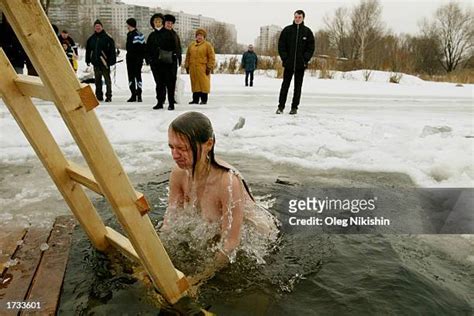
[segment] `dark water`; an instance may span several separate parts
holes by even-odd
[[[266,259],[268,264],[260,265],[242,257],[236,263],[221,271],[200,289],[198,304],[219,315],[464,315],[473,315],[474,297],[474,249],[472,241],[457,235],[427,235],[361,234],[357,235],[341,234],[323,234],[307,227],[295,227],[282,226],[282,236],[277,248]],[[60,303],[60,314],[91,315],[157,315],[161,309],[151,297],[148,289],[133,277],[131,264],[118,255],[109,257],[94,251],[81,229],[76,229]],[[273,165],[266,161],[259,161],[236,157],[227,158],[246,175],[255,195],[267,200],[277,199],[270,211],[283,221],[288,216],[287,209],[282,203],[285,199],[294,197],[294,186],[275,183],[277,176],[288,176],[291,181],[305,187],[363,187],[412,186],[409,178],[401,174],[352,172],[346,171],[315,172],[283,165]],[[137,188],[146,194],[154,208],[151,217],[155,224],[161,220],[166,206],[166,187],[159,181],[147,180]],[[99,200],[95,203],[107,225],[120,229],[104,200]],[[182,262],[174,262],[178,269]]]

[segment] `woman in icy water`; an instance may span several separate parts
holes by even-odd
[[[174,248],[185,243],[189,244],[183,254],[189,256],[194,252],[203,250],[207,258],[198,264],[208,265],[205,271],[200,271],[191,282],[195,283],[212,276],[213,272],[236,260],[237,252],[241,251],[246,255],[259,263],[265,263],[263,256],[268,252],[269,246],[278,238],[277,220],[267,211],[257,205],[246,183],[237,170],[225,162],[216,158],[214,152],[216,142],[211,122],[205,115],[197,112],[187,112],[176,118],[170,125],[168,131],[168,140],[172,156],[177,166],[171,172],[169,184],[169,200],[160,234],[168,247]],[[193,264],[198,265],[197,261],[193,259]],[[199,270],[203,267],[195,267]]]

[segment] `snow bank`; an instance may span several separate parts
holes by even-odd
[[[191,94],[188,75],[180,75],[184,83],[183,102],[177,105],[177,111],[154,111],[150,108],[155,104],[154,85],[151,73],[144,73],[144,103],[125,103],[129,95],[125,63],[117,63],[112,104],[103,103],[95,111],[128,172],[145,172],[153,170],[165,159],[170,159],[167,143],[167,127],[177,115],[190,110],[201,111],[210,117],[214,125],[217,138],[216,152],[245,155],[250,159],[254,156],[262,156],[278,163],[301,165],[315,170],[337,168],[362,170],[403,172],[411,176],[418,186],[474,187],[473,137],[473,85],[458,87],[449,83],[424,82],[415,77],[404,75],[400,85],[388,83],[389,73],[373,71],[371,83],[361,80],[364,71],[353,71],[329,81],[306,75],[300,108],[298,116],[280,115],[275,115],[281,79],[271,78],[265,74],[256,76],[254,88],[243,87],[244,76],[240,75],[213,75],[211,92],[208,105],[191,106],[187,104]],[[0,163],[21,163],[35,154],[7,109],[0,100]],[[54,106],[48,102],[38,101],[38,109],[50,127],[57,141],[69,156],[79,155],[78,150]],[[245,118],[245,125],[240,129],[232,131],[240,117]],[[292,92],[290,88],[287,106],[291,103]],[[80,72],[86,67],[81,59]]]

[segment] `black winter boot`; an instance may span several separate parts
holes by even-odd
[[[207,104],[208,98],[208,94],[206,93],[201,93],[201,103],[199,104]]]
[[[199,99],[200,93],[196,92],[194,92],[192,97],[192,101],[188,103],[191,104],[197,104],[199,103]]]
[[[140,88],[137,92],[137,102],[142,102],[142,92]]]

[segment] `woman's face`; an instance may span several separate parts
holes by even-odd
[[[200,33],[196,35],[196,41],[199,43],[203,41],[204,40],[204,36]]]
[[[175,132],[170,128],[168,131],[168,140],[169,146],[171,153],[173,159],[180,169],[192,169],[193,163],[193,156],[192,149],[187,138],[183,135],[179,134]]]
[[[154,22],[154,27],[157,28],[158,28],[162,27],[163,23],[161,18],[158,17],[154,19],[153,24]]]

